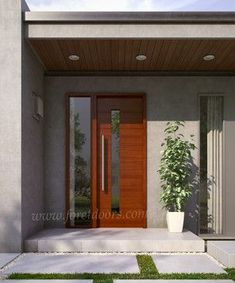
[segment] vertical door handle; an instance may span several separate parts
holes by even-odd
[[[105,141],[104,136],[102,133],[101,140],[101,180],[102,178],[101,183],[101,190],[104,191],[105,191]]]

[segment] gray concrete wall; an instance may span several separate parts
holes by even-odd
[[[22,38],[21,33],[21,0],[0,0],[0,33],[1,37],[0,44],[0,64],[1,68],[0,83],[0,137],[1,135],[0,144],[0,213],[0,252],[8,251],[12,251],[16,252],[21,250],[21,160],[21,79],[22,71],[21,58],[22,46],[21,42]]]
[[[235,81],[234,77],[207,78],[199,77],[89,77],[47,77],[45,80],[46,93],[45,98],[46,112],[45,131],[45,202],[47,211],[64,212],[65,169],[64,156],[65,134],[65,116],[64,94],[71,91],[84,92],[146,92],[147,100],[147,170],[148,174],[147,179],[147,185],[148,227],[165,227],[165,213],[162,209],[159,203],[160,187],[159,177],[157,171],[159,167],[160,155],[160,145],[164,139],[163,131],[167,121],[172,120],[186,120],[186,127],[185,131],[186,135],[194,134],[197,147],[199,148],[199,94],[221,92],[225,94],[225,107],[226,119],[225,123],[226,133],[226,139],[225,146],[226,150],[225,163],[226,167],[235,162],[234,152],[230,155],[230,151],[234,151],[231,139],[235,134],[235,110],[235,95],[232,93],[235,86]],[[193,231],[197,230],[196,212],[197,207],[196,202],[196,197],[191,199],[187,208],[186,227]],[[226,199],[225,209],[226,213],[234,211],[231,198],[234,193],[232,167],[225,175],[227,181],[226,186],[226,191],[229,201]],[[194,155],[195,169],[199,166],[199,151],[196,151]],[[51,227],[63,227],[62,221],[47,224]],[[229,227],[233,226],[230,220]]]
[[[43,94],[43,70],[24,39],[24,27],[22,27],[22,11],[29,9],[23,0],[8,0],[6,1],[0,0],[0,33],[1,37],[0,46],[0,63],[1,67],[0,86],[0,149],[0,252],[20,252],[22,249],[22,244],[25,237],[42,228],[42,223],[33,223],[31,213],[43,209],[43,125],[34,121],[32,117],[33,109],[33,104],[32,90]]]
[[[43,177],[43,131],[44,121],[33,118],[34,112],[35,95],[33,93],[42,97],[43,98],[44,93],[43,89],[44,77],[44,73],[43,68],[35,56],[27,42],[25,40],[23,46],[23,55],[22,60],[23,60],[22,89],[22,238],[25,239],[37,231],[43,228],[43,221],[35,215],[44,212],[44,203],[43,194],[44,190],[43,185],[44,178]]]
[[[225,207],[223,219],[225,233],[235,236],[235,219],[234,221],[235,213],[235,170],[235,82],[228,91],[228,95],[225,97],[224,104],[225,113],[224,114],[224,142],[225,140],[224,151],[225,156],[224,165],[224,185],[225,189],[224,194],[224,207]]]

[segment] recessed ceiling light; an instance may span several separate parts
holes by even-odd
[[[77,61],[81,58],[79,56],[75,54],[71,54],[68,58],[72,61]]]
[[[141,61],[143,61],[147,59],[147,58],[144,54],[140,54],[136,56],[136,60]]]
[[[208,54],[204,56],[203,59],[205,61],[211,61],[215,59],[215,55],[211,54]]]

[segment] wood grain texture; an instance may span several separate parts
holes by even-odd
[[[78,71],[82,72],[109,71],[194,71],[235,71],[235,40],[202,40],[198,39],[158,40],[155,39],[141,40],[44,40],[30,40],[30,43],[44,64],[47,71]],[[215,54],[216,60],[207,62],[202,59],[205,54]],[[81,60],[73,62],[67,58],[72,54],[78,54]],[[145,54],[148,60],[140,62],[134,58],[139,54]]]
[[[145,159],[146,143],[145,141],[146,131],[144,119],[144,109],[145,105],[143,97],[136,97],[114,98],[106,98],[102,97],[97,99],[97,121],[98,125],[97,129],[98,155],[98,208],[100,215],[98,222],[98,227],[145,227],[146,225],[146,163]],[[112,188],[112,180],[111,176],[112,172],[111,163],[111,141],[112,137],[111,128],[111,110],[120,110],[120,174],[119,178],[120,194],[120,214],[116,215],[112,214],[111,208]],[[101,191],[101,135],[105,135],[105,191]]]

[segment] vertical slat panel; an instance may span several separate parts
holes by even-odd
[[[208,99],[208,117],[207,124],[208,128],[207,141],[208,152],[207,163],[208,164],[207,171],[209,184],[208,185],[208,215],[211,221],[208,221],[208,225],[209,233],[222,234],[222,203],[223,202],[222,197],[223,192],[222,181],[222,165],[223,155],[222,151],[223,147],[222,141],[223,129],[223,101],[222,97],[214,96],[209,96]]]

